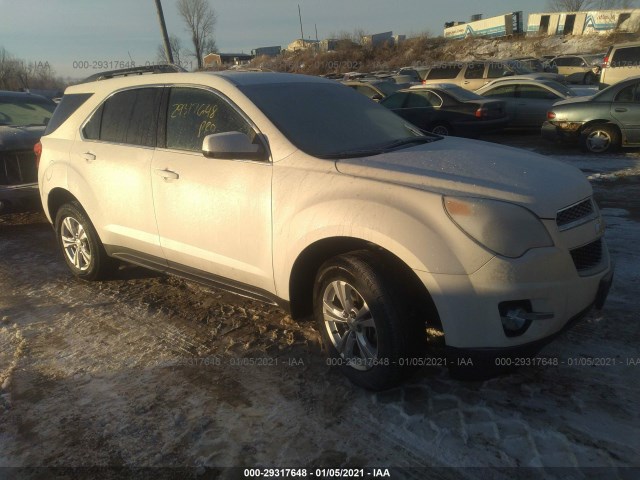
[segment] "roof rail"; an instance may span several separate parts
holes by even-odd
[[[101,72],[90,76],[84,79],[81,83],[85,83],[119,77],[147,74],[170,73],[187,72],[184,68],[174,64],[158,64],[155,65],[136,67]]]

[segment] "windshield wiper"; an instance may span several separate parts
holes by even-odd
[[[338,159],[353,158],[383,154],[400,148],[414,144],[419,144],[430,143],[437,140],[439,140],[443,137],[433,135],[432,137],[425,136],[421,136],[405,138],[393,141],[375,148],[363,150],[358,150],[346,151],[323,155],[318,155],[319,158],[328,159]]]

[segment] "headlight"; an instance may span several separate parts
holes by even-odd
[[[505,202],[475,198],[443,197],[444,209],[459,228],[473,239],[493,252],[506,257],[515,258],[519,257],[532,248],[553,246],[553,242],[541,221],[530,211],[522,207]]]

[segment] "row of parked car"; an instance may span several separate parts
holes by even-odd
[[[399,74],[404,77],[415,75],[422,81],[403,85],[376,77],[365,77],[343,83],[375,100],[425,131],[446,135],[474,137],[503,128],[535,129],[542,132],[543,137],[555,141],[569,141],[578,144],[586,151],[601,153],[614,150],[622,146],[640,146],[637,126],[640,115],[640,91],[636,94],[640,73],[640,44],[613,45],[606,55],[557,57],[550,63],[556,68],[568,68],[561,73],[521,70],[522,59],[515,60],[449,63],[418,69],[400,69]],[[595,87],[568,85],[566,81],[572,77],[587,84],[599,83],[604,89],[598,93]],[[570,64],[575,65],[575,72],[568,69]],[[610,82],[616,83],[612,88],[606,88]],[[590,78],[597,73],[598,82]]]

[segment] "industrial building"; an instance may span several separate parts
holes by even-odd
[[[528,18],[527,34],[550,35],[578,35],[598,33],[609,33],[613,31],[628,32],[637,32],[640,25],[640,9],[629,9],[625,10],[611,10],[568,12],[536,13],[530,14]]]

